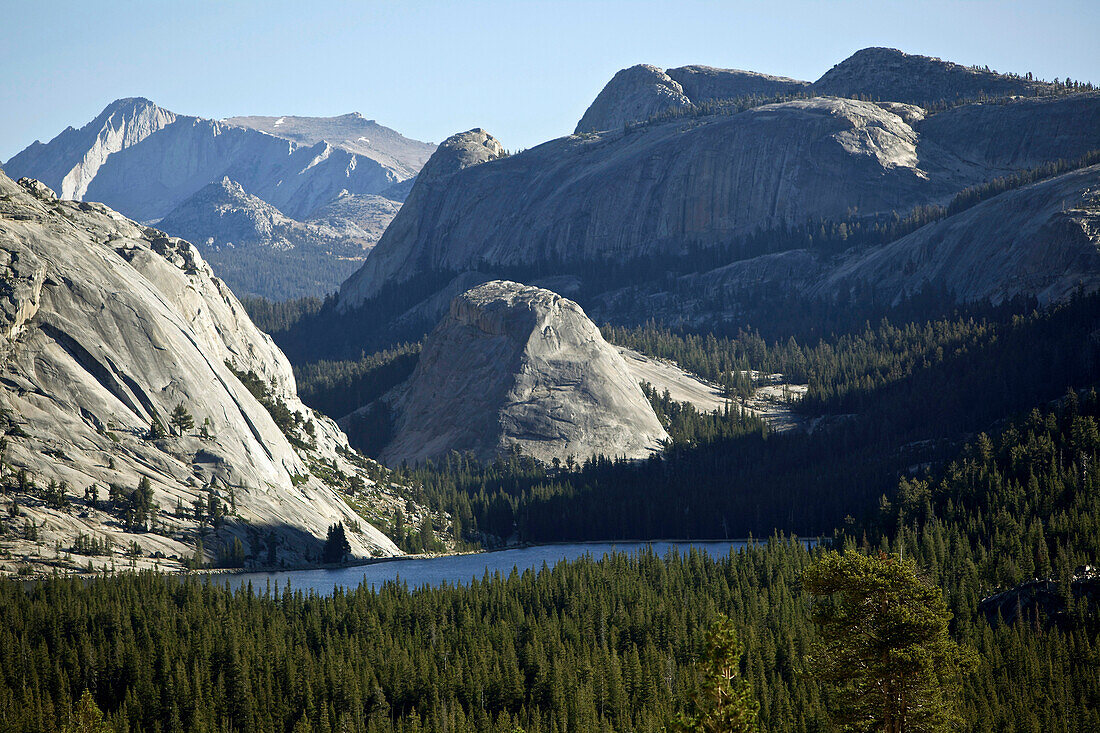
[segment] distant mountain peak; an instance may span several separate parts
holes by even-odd
[[[32,145],[7,162],[8,170],[39,179],[58,192],[61,198],[79,200],[83,198],[90,184],[110,156],[136,144],[176,121],[177,115],[142,97],[129,97],[115,100],[109,104],[89,123],[78,129],[69,127],[47,144]]]

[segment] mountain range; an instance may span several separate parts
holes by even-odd
[[[597,321],[640,323],[657,316],[679,324],[742,320],[759,301],[759,294],[834,301],[840,296],[897,302],[927,287],[946,289],[957,302],[1034,296],[1048,302],[1096,285],[1095,187],[1100,146],[1100,93],[884,49],[867,49],[842,62],[812,84],[736,71],[691,66],[662,72],[654,67],[633,67],[615,75],[578,124],[578,132],[508,157],[485,130],[459,134],[445,141],[424,169],[437,168],[431,180],[416,180],[408,199],[361,268],[341,286],[338,309],[346,314],[385,300],[397,323],[432,322],[456,288],[502,277],[549,287],[578,300]],[[726,104],[699,104],[685,90],[706,101],[732,93],[742,95]]]
[[[214,120],[176,114],[140,97],[116,100],[80,129],[68,128],[46,144],[37,141],[5,163],[5,169],[14,177],[33,177],[59,193],[62,199],[101,202],[138,221],[153,224],[163,219],[187,225],[169,233],[196,240],[223,224],[225,207],[214,201],[208,186],[228,180],[250,198],[238,197],[233,205],[236,210],[256,209],[239,220],[231,236],[237,249],[232,258],[198,240],[197,245],[226,267],[227,280],[238,293],[278,298],[325,294],[359,263],[404,197],[403,183],[414,177],[435,147],[412,140],[356,113],[330,118],[288,117],[242,117]],[[241,230],[248,222],[269,218],[263,203],[290,219],[304,223],[315,211],[326,210],[328,233],[318,241],[311,227],[294,227],[280,239],[268,239],[266,229]],[[350,206],[348,197],[363,197]],[[333,217],[332,206],[341,212]]]

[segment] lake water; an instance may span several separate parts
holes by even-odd
[[[320,569],[211,575],[211,581],[221,584],[228,583],[234,590],[251,582],[254,589],[262,593],[267,586],[284,588],[289,581],[292,589],[328,595],[336,588],[354,589],[365,583],[373,588],[392,580],[399,580],[411,587],[465,584],[488,573],[500,572],[506,575],[513,570],[541,569],[544,564],[550,568],[559,561],[576,559],[589,555],[597,560],[609,553],[635,554],[648,547],[661,557],[673,548],[685,554],[692,546],[713,557],[723,557],[747,544],[743,541],[714,542],[590,543],[543,545],[474,554],[431,558],[389,560],[366,565],[333,569]]]

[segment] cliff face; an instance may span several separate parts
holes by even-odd
[[[411,196],[364,264],[341,288],[341,308],[352,308],[377,294],[386,283],[401,283],[429,271],[463,272],[539,262],[624,261],[647,255],[718,246],[750,232],[816,220],[909,211],[916,205],[945,204],[961,188],[1056,158],[1072,159],[1100,146],[1100,94],[970,106],[924,117],[918,108],[822,97],[767,105],[736,114],[667,122],[632,131],[560,138],[511,157],[468,166],[450,174],[445,185],[415,185]]]
[[[1002,194],[947,219],[929,225],[890,244],[847,259],[808,291],[830,297],[866,285],[895,302],[932,282],[943,287],[960,301],[990,300],[997,302],[1019,295],[1036,296],[1043,305],[1065,299],[1079,287],[1092,291],[1100,285],[1100,166],[1093,166]]]
[[[646,457],[668,436],[617,351],[609,345],[577,304],[549,291],[505,281],[492,281],[469,290],[452,300],[448,313],[425,342],[416,370],[410,379],[386,398],[395,416],[394,436],[381,455],[387,464],[436,460],[453,450],[472,453],[487,461],[515,448],[544,462],[572,457],[579,461],[595,455]]]
[[[947,293],[958,302],[1001,301],[1020,295],[1036,297],[1042,305],[1066,299],[1079,288],[1089,292],[1100,286],[1100,166],[1092,166],[1000,194],[959,213],[927,225],[891,243],[827,258],[801,248],[742,260],[705,272],[683,276],[670,283],[629,286],[601,294],[585,307],[600,321],[640,323],[652,318],[667,324],[697,327],[718,322],[740,323],[741,305],[760,293],[829,300],[873,294],[877,303],[894,304],[930,285]]]
[[[193,502],[208,500],[207,486],[226,505],[235,504],[236,515],[225,530],[241,539],[247,552],[265,551],[270,530],[276,558],[296,563],[318,550],[330,523],[361,527],[348,533],[354,554],[397,553],[390,540],[358,518],[330,486],[312,474],[317,463],[334,461],[348,476],[362,473],[345,459],[346,438],[331,421],[305,407],[297,398],[291,366],[269,337],[255,329],[240,304],[189,243],[137,225],[102,205],[57,200],[49,189],[34,181],[13,182],[0,174],[0,263],[6,273],[0,297],[0,326],[5,334],[0,372],[0,409],[6,434],[8,467],[25,468],[41,487],[49,480],[66,481],[72,498],[95,486],[104,503],[110,484],[130,493],[145,476],[162,511],[160,526],[150,533],[123,534],[117,514],[89,507],[79,515],[22,496],[23,512],[42,526],[40,537],[69,544],[77,534],[112,538],[119,549],[135,540],[144,551],[179,557],[190,556],[200,535],[190,511]],[[226,362],[240,372],[253,372],[272,398],[300,417],[287,432],[303,445],[299,451]],[[156,439],[148,432],[153,421],[168,427],[173,409],[181,403],[195,418],[194,428]],[[218,541],[207,534],[207,549],[213,553]]]

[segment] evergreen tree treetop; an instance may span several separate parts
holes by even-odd
[[[913,562],[883,553],[873,556],[850,551],[827,553],[804,572],[803,587],[814,597],[810,618],[821,628],[823,640],[811,664],[822,680],[837,686],[837,705],[832,715],[845,730],[894,733],[948,730],[956,721],[955,699],[958,693],[961,673],[970,664],[970,654],[952,640],[947,629],[951,616],[940,589],[922,581]]]

